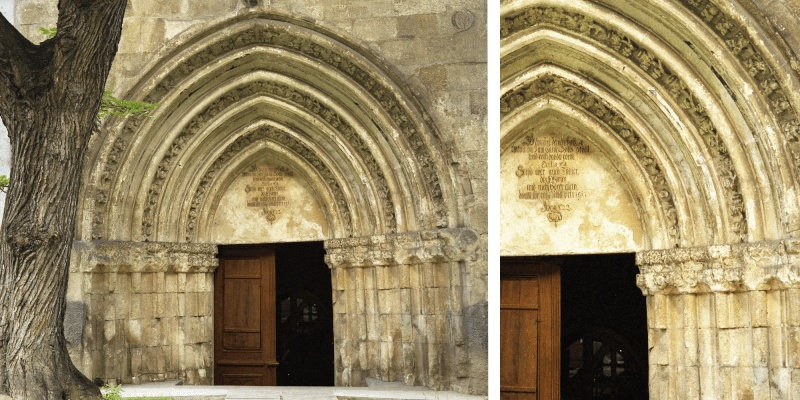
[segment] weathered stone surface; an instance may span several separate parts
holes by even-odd
[[[119,98],[163,103],[155,120],[108,119],[90,157],[97,168],[86,173],[86,198],[81,200],[82,225],[73,255],[69,300],[86,302],[88,317],[80,366],[90,377],[125,383],[175,378],[188,384],[211,382],[210,329],[215,245],[185,245],[177,242],[251,243],[342,239],[370,235],[369,243],[345,260],[344,251],[331,250],[332,271],[334,311],[347,317],[346,327],[337,328],[337,380],[342,384],[361,384],[372,374],[388,380],[486,394],[480,348],[455,349],[449,334],[464,331],[463,309],[486,302],[488,207],[487,194],[486,1],[355,1],[344,5],[315,0],[246,2],[238,0],[162,1],[134,0],[129,3],[120,47],[109,80]],[[268,160],[294,167],[303,186],[284,215],[286,229],[280,232],[257,215],[236,215],[237,168]],[[36,42],[38,26],[53,26],[56,17],[53,4],[36,0],[17,2],[20,31]],[[105,321],[114,322],[114,358],[100,355],[107,350]],[[199,362],[188,336],[206,345]],[[315,199],[309,207],[294,204],[298,198]],[[267,133],[251,126],[265,123],[273,128]],[[438,269],[435,278],[419,272],[427,268]],[[191,318],[199,318],[205,329],[196,330]],[[410,316],[431,312],[431,321]],[[466,370],[477,376],[474,383],[464,376]],[[358,271],[335,272],[358,264]],[[120,348],[130,357],[115,357]],[[464,227],[468,229],[436,230],[445,227]],[[311,221],[315,227],[294,226]],[[425,305],[422,301],[452,303]]]

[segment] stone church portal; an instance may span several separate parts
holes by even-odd
[[[595,382],[608,382],[608,386],[595,387],[594,396],[628,398],[610,383],[630,379],[622,374],[645,368],[649,398],[796,398],[800,392],[796,314],[798,234],[799,83],[798,4],[793,1],[764,2],[744,0],[582,1],[500,1],[500,71],[500,253],[508,263],[534,256],[586,257],[610,253],[633,253],[640,272],[619,286],[620,293],[637,286],[645,299],[647,342],[631,342],[606,327],[588,330],[595,341],[585,334],[537,336],[537,352],[529,353],[513,340],[533,340],[523,329],[549,331],[543,319],[529,318],[517,336],[510,335],[501,354],[530,354],[518,367],[501,373],[509,398],[540,398],[534,389],[572,399],[582,391],[568,382],[583,374],[577,364],[594,362],[603,367],[592,371]],[[502,324],[514,325],[523,315],[559,311],[562,322],[576,317],[563,296],[560,308],[544,309],[544,302],[531,300],[545,293],[541,282],[570,270],[566,261],[545,274],[538,260],[502,282],[510,303],[500,304]],[[646,347],[647,358],[633,369],[621,365]],[[593,267],[614,275],[623,265],[600,263]],[[577,290],[565,280],[561,289],[562,296]],[[552,352],[567,348],[556,360]]]
[[[305,3],[247,0],[163,2],[129,1],[119,49],[109,80],[117,98],[160,104],[153,118],[106,117],[89,146],[70,272],[66,333],[72,362],[91,379],[113,385],[178,379],[185,384],[250,384],[363,386],[367,378],[474,394],[487,394],[488,345],[486,143],[486,1],[411,2],[365,1],[341,5],[319,0]],[[39,26],[51,26],[57,18],[51,1],[17,1],[16,26],[36,44]],[[323,354],[318,370],[303,353],[312,349]],[[322,377],[313,383],[299,378],[311,374]]]

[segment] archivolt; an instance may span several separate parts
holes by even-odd
[[[104,141],[96,146],[96,167],[90,171],[83,212],[94,217],[78,234],[96,239],[176,241],[208,241],[208,222],[214,218],[215,202],[255,153],[278,157],[311,181],[336,237],[410,231],[458,225],[452,172],[430,118],[396,76],[370,53],[314,25],[279,16],[249,14],[221,23],[168,48],[126,97],[161,104],[158,115],[152,120],[131,119],[107,121]]]
[[[664,189],[675,195],[696,195],[697,203],[687,208],[676,206],[678,224],[707,225],[681,229],[695,234],[680,237],[679,245],[768,239],[782,236],[781,223],[788,232],[796,229],[791,223],[798,218],[795,171],[800,165],[793,147],[796,142],[796,117],[791,106],[797,99],[788,97],[784,86],[797,87],[794,78],[773,74],[768,64],[780,63],[784,55],[771,51],[765,40],[753,41],[718,7],[707,1],[688,0],[684,6],[672,1],[637,2],[571,1],[518,1],[502,4],[501,41],[502,68],[501,103],[503,135],[514,130],[516,106],[537,97],[531,91],[542,77],[529,71],[549,66],[572,71],[584,81],[601,88],[606,95],[598,102],[625,104],[629,111],[617,115],[611,110],[593,111],[604,121],[622,126],[632,117],[646,121],[646,131],[640,131],[646,148],[630,143],[628,150],[642,159],[643,152],[660,155],[652,158],[659,171],[670,170],[676,174]],[[561,90],[561,98],[586,99],[574,80]],[[689,211],[699,206],[709,212],[725,210],[723,216],[712,216],[711,220],[698,219]],[[659,174],[651,174],[656,188]]]

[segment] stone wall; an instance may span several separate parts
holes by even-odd
[[[213,379],[213,272],[217,265],[216,246],[154,243],[110,242],[75,242],[68,299],[70,303],[65,321],[69,351],[74,363],[90,379],[100,379],[109,384],[160,381],[167,379],[181,379],[187,384],[211,384]],[[70,334],[70,325],[79,326],[83,330]]]
[[[332,269],[334,297],[335,376],[337,385],[363,386],[366,378],[403,382],[407,385],[427,386],[439,390],[455,390],[472,393],[485,393],[488,375],[486,330],[487,314],[468,309],[476,303],[472,296],[480,297],[486,284],[473,271],[485,270],[485,252],[475,231],[454,229],[348,239],[328,240],[326,261]],[[484,335],[477,334],[469,328],[483,329]]]
[[[647,297],[650,385],[650,399],[686,398],[755,399],[776,398],[790,400],[800,398],[800,240],[781,241],[644,252],[636,255],[641,272],[636,281]]]

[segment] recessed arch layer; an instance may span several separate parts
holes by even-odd
[[[573,103],[584,102],[588,91],[608,110],[592,111],[608,124],[635,126],[643,146],[626,146],[641,162],[644,152],[668,178],[662,180],[660,173],[650,174],[650,183],[669,193],[669,199],[681,198],[677,207],[661,207],[666,218],[674,209],[679,235],[657,241],[667,247],[772,240],[794,234],[798,214],[796,194],[798,165],[794,133],[797,79],[791,74],[771,72],[787,58],[766,40],[752,40],[748,35],[757,34],[757,29],[741,28],[753,18],[736,6],[718,7],[707,1],[606,2],[602,1],[512,1],[501,4],[501,134],[504,138],[522,119],[516,115],[520,107],[542,96],[542,75],[568,77],[561,98],[571,97]]]
[[[459,226],[452,169],[437,132],[424,110],[394,74],[371,54],[333,34],[306,23],[272,15],[247,14],[222,23],[183,42],[175,42],[126,97],[161,104],[155,118],[110,120],[104,126],[107,133],[95,147],[93,169],[88,171],[87,201],[83,204],[84,222],[78,234],[87,239],[174,241],[207,241],[211,236],[211,221],[220,196],[242,165],[255,162],[252,156],[276,157],[288,163],[312,188],[326,215],[331,238],[380,234]]]

